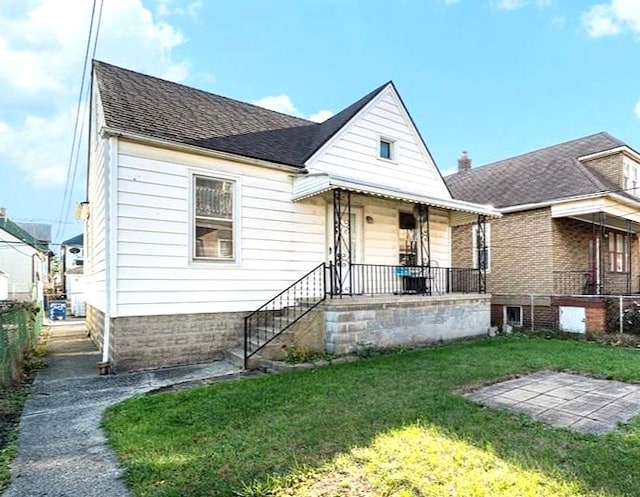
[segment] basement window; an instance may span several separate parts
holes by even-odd
[[[504,306],[504,323],[516,327],[523,327],[523,314],[521,306]]]

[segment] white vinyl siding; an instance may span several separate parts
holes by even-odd
[[[123,316],[181,313],[249,311],[267,301],[325,259],[325,202],[319,199],[298,203],[291,203],[291,173],[200,156],[148,147],[120,139],[118,181],[119,186],[118,205],[117,314]],[[240,214],[237,229],[239,244],[236,265],[192,263],[189,248],[191,213],[189,202],[190,183],[193,174],[209,177],[238,177]]]
[[[46,277],[46,274],[42,274],[42,265],[41,260],[38,256],[38,251],[14,236],[0,228],[0,270],[8,275],[8,294],[9,298],[29,299],[32,293],[32,286],[34,282],[34,263],[35,265],[35,271],[39,272],[41,279]]]
[[[424,195],[451,200],[451,196],[442,178],[393,89],[389,87],[379,95],[350,123],[315,154],[307,164],[310,173],[327,173],[368,183],[373,183],[404,192]],[[380,139],[392,140],[392,160],[380,158]]]
[[[97,128],[103,122],[102,108],[96,91],[94,97],[96,117],[92,131],[90,147],[90,159],[87,198],[89,202],[89,217],[85,224],[84,244],[86,248],[84,266],[86,302],[102,312],[106,311],[106,222],[105,224],[107,206],[106,197],[107,166],[111,159],[111,139],[98,137]]]
[[[370,216],[372,223],[364,223],[364,264],[398,265],[399,228],[399,210],[411,211],[413,204],[402,204],[395,202],[378,199],[373,197],[355,196],[353,202],[355,206],[363,206],[364,217]],[[429,221],[431,253],[431,260],[440,267],[450,267],[449,237],[449,229],[448,212],[431,208]]]

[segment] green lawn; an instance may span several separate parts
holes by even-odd
[[[314,496],[635,496],[640,494],[640,418],[605,436],[583,435],[551,428],[522,415],[481,407],[466,400],[456,390],[466,386],[541,369],[581,371],[619,380],[640,381],[640,350],[611,348],[591,343],[522,337],[510,337],[440,346],[436,348],[400,352],[361,360],[351,364],[229,382],[191,390],[135,398],[108,409],[103,425],[126,471],[127,480],[134,496],[226,496],[233,495]]]

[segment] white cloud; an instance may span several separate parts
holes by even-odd
[[[308,117],[309,120],[312,121],[320,123],[325,121],[333,116],[333,112],[329,110],[321,110],[313,114]]]
[[[295,106],[289,96],[285,94],[274,96],[266,96],[252,102],[255,105],[271,110],[294,116],[300,116],[301,114],[299,110]]]
[[[494,6],[502,10],[514,10],[523,7],[528,4],[527,0],[497,0],[494,2]]]
[[[639,98],[634,107],[634,112],[636,116],[640,119],[640,98]]]
[[[493,6],[499,9],[504,10],[515,10],[526,6],[531,4],[536,6],[537,8],[542,9],[552,6],[553,0],[496,0],[493,2]]]
[[[582,24],[588,35],[595,38],[615,35],[627,30],[640,34],[640,0],[613,0],[608,3],[597,4],[592,7],[582,15]]]
[[[266,96],[252,102],[255,105],[292,116],[302,117],[315,122],[322,122],[334,115],[330,110],[321,110],[305,118],[302,113],[295,105],[289,96],[284,94],[273,96]]]
[[[33,0],[26,2],[0,2],[0,115],[0,164],[21,170],[27,182],[34,185],[59,187],[65,180],[72,139],[76,105],[80,88],[83,60],[88,31],[92,3],[85,0],[65,0],[64,5],[58,0]],[[108,62],[178,81],[183,80],[190,74],[188,60],[175,60],[173,50],[186,42],[184,36],[166,20],[156,16],[139,0],[104,0],[96,57]],[[161,0],[166,5],[174,3]]]
[[[202,6],[202,0],[195,0],[187,2],[182,2],[179,0],[156,0],[157,5],[156,8],[156,12],[159,16],[164,17],[175,15],[181,16],[186,15],[193,17],[197,15]]]
[[[460,2],[458,1],[460,0],[444,0],[445,5],[452,5]]]

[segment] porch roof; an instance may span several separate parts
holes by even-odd
[[[598,214],[604,214],[604,224],[609,227],[623,231],[630,231],[634,233],[640,233],[640,202],[618,194],[602,194],[571,199],[551,205],[551,218],[557,218],[568,217],[590,223],[599,223]]]
[[[417,204],[421,204],[464,213],[484,215],[497,218],[503,216],[491,205],[481,205],[465,201],[453,199],[435,198],[416,193],[397,190],[381,185],[369,183],[325,173],[301,175],[294,179],[292,201],[298,201],[311,197],[316,196],[335,189],[342,189],[361,194]]]

